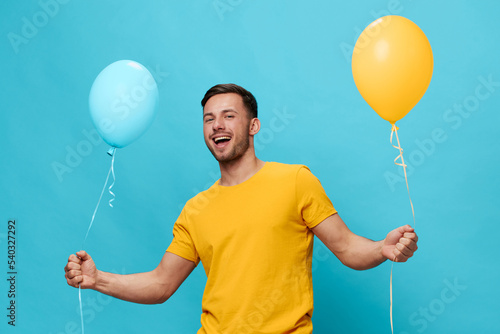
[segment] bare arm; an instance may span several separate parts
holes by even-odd
[[[102,293],[124,300],[136,303],[147,304],[155,304],[165,302],[177,289],[192,271],[195,267],[194,263],[172,253],[166,252],[158,266],[153,270],[148,272],[126,275],[115,274],[101,271],[97,269],[91,257],[84,250],[71,255],[65,268],[67,282],[70,286],[77,287],[80,285],[82,289],[93,289]]]
[[[336,255],[342,263],[351,268],[358,270],[363,270],[373,268],[388,259],[398,262],[404,262],[413,255],[417,248],[418,237],[410,226],[402,226],[388,233],[385,239],[380,241],[374,241],[357,235],[350,231],[338,214],[334,214],[323,221],[312,229],[313,233]]]

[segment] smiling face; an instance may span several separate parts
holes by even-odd
[[[243,103],[241,96],[235,93],[226,93],[212,96],[206,103],[204,107],[203,122],[203,128],[205,143],[217,161],[224,163],[238,159],[248,152],[253,143],[252,139],[254,134],[253,126],[257,119],[251,119]]]

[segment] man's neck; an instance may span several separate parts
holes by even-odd
[[[245,154],[240,158],[236,160],[228,162],[221,162],[219,163],[221,174],[221,178],[218,185],[225,186],[233,186],[244,182],[249,179],[262,168],[265,164],[265,162],[259,159],[253,154]]]

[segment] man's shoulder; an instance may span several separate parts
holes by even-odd
[[[276,162],[268,162],[270,168],[269,168],[271,172],[276,173],[283,175],[296,175],[300,170],[304,169],[308,171],[310,171],[308,167],[302,164],[292,164]]]
[[[217,180],[214,184],[207,189],[198,193],[187,201],[185,207],[198,207],[200,204],[203,205],[211,199],[212,199],[217,196],[218,191],[218,187],[217,186],[218,182]]]

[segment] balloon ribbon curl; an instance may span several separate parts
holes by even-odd
[[[406,169],[407,166],[404,161],[403,154],[403,150],[400,144],[397,131],[398,129],[395,124],[392,124],[392,128],[391,132],[390,141],[393,147],[399,150],[400,154],[394,159],[395,164],[403,167],[404,174],[408,193],[410,203],[412,211],[414,226],[415,228],[415,218],[414,209],[411,198],[408,183]],[[397,142],[398,147],[393,144],[393,134],[397,135],[396,136]],[[401,163],[396,162],[400,157],[401,159]]]
[[[111,173],[113,179],[112,183],[108,189],[109,193],[114,197],[109,200],[109,206],[113,208],[112,202],[115,198],[115,194],[111,190],[114,185],[115,181],[114,167],[114,163],[116,148],[112,147],[107,153],[112,157],[111,166],[109,170],[103,187],[97,204],[92,216],[90,223],[81,248],[83,251],[85,242],[87,239],[89,233],[92,226],[104,192],[108,183],[109,177]],[[84,330],[83,311],[81,295],[81,287],[79,283],[79,300],[80,312],[81,320],[82,334],[84,334]]]
[[[399,166],[402,166],[403,168],[407,189],[410,203],[412,211],[413,221],[413,227],[415,227],[415,216],[414,209],[411,198],[409,188],[407,177],[406,168],[407,166],[404,161],[403,154],[403,150],[400,144],[399,138],[397,133],[398,127],[394,124],[392,124],[392,127],[390,139],[391,144],[394,148],[398,149],[400,154],[394,159],[394,163]],[[390,316],[391,330],[392,334],[394,334],[393,323],[393,291],[392,287],[393,269],[394,262],[396,259],[395,256],[391,266],[390,285]],[[397,141],[397,147],[393,143],[393,137],[394,133]],[[401,162],[398,162],[399,157],[401,160]]]

